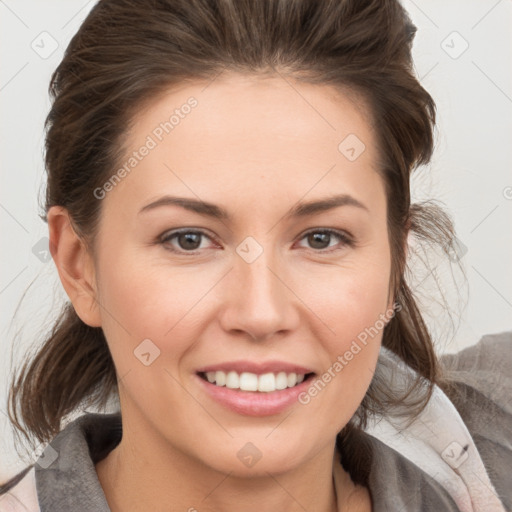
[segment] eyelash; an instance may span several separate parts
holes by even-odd
[[[314,229],[304,233],[299,240],[302,240],[308,236],[315,233],[326,234],[337,237],[342,242],[342,247],[332,249],[318,249],[320,250],[310,249],[319,254],[329,254],[341,250],[346,246],[352,248],[355,244],[354,240],[347,234],[341,231],[326,228],[324,229]],[[205,231],[194,229],[182,229],[164,233],[159,239],[159,243],[165,246],[166,249],[175,253],[185,255],[196,255],[200,249],[194,251],[178,250],[171,247],[169,241],[183,234],[190,233],[199,234],[216,242],[215,238],[209,235]]]

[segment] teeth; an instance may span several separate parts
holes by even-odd
[[[276,381],[275,385],[276,389],[280,390],[288,388],[287,387],[287,374],[284,372],[279,372],[276,377]]]
[[[230,371],[226,376],[225,384],[227,388],[236,389],[240,387],[240,379],[238,374],[234,371]]]
[[[275,377],[273,373],[267,373],[259,376],[258,381],[258,391],[263,392],[270,392],[275,390]]]
[[[292,387],[304,381],[305,375],[303,374],[280,372],[276,374],[272,373],[268,373],[259,375],[248,372],[244,372],[240,374],[234,371],[227,372],[219,371],[213,371],[211,372],[206,372],[206,377],[209,383],[213,383],[218,386],[225,386],[231,389],[238,389],[245,391],[274,392],[273,391],[286,389],[288,387]]]
[[[297,374],[293,373],[287,375],[287,387],[292,387],[296,385],[298,381],[298,378]],[[303,375],[302,378],[304,377]]]
[[[220,386],[224,386],[226,383],[226,375],[224,372],[212,372],[214,375],[214,381],[212,382],[216,382],[216,384]],[[218,373],[222,374],[220,375],[218,375]]]
[[[258,391],[258,377],[256,374],[245,372],[240,375],[239,384],[240,389],[247,391]]]

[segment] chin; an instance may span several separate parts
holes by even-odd
[[[214,446],[218,446],[222,450],[210,452],[207,456],[203,453],[201,459],[205,465],[209,466],[219,472],[242,478],[253,477],[264,477],[270,474],[279,474],[291,471],[299,467],[308,459],[318,453],[319,447],[315,445],[308,449],[298,441],[285,445],[281,442],[270,442],[264,440],[264,436],[260,436],[261,441],[255,440],[251,442],[251,436],[233,439],[230,443],[217,442]],[[268,431],[264,434],[268,436]]]

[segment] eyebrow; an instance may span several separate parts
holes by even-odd
[[[178,206],[201,215],[221,220],[231,221],[231,217],[225,209],[217,205],[207,202],[190,198],[175,197],[166,195],[150,203],[142,208],[138,214],[145,212],[164,206]],[[365,205],[355,198],[347,194],[343,194],[308,202],[299,202],[286,213],[284,218],[288,218],[305,217],[327,211],[342,206],[351,206],[369,211]]]

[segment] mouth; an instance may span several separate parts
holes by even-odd
[[[195,376],[200,387],[208,398],[212,400],[222,407],[237,414],[248,416],[270,416],[280,414],[300,403],[298,397],[307,389],[317,374],[313,372],[312,368],[282,360],[276,360],[258,361],[247,359],[227,361],[195,369]]]
[[[313,372],[307,373],[283,372],[270,372],[259,374],[249,372],[223,371],[210,371],[206,372],[197,372],[197,375],[205,381],[217,387],[224,387],[229,389],[247,392],[270,393],[297,387],[305,381],[310,379],[315,375]]]

